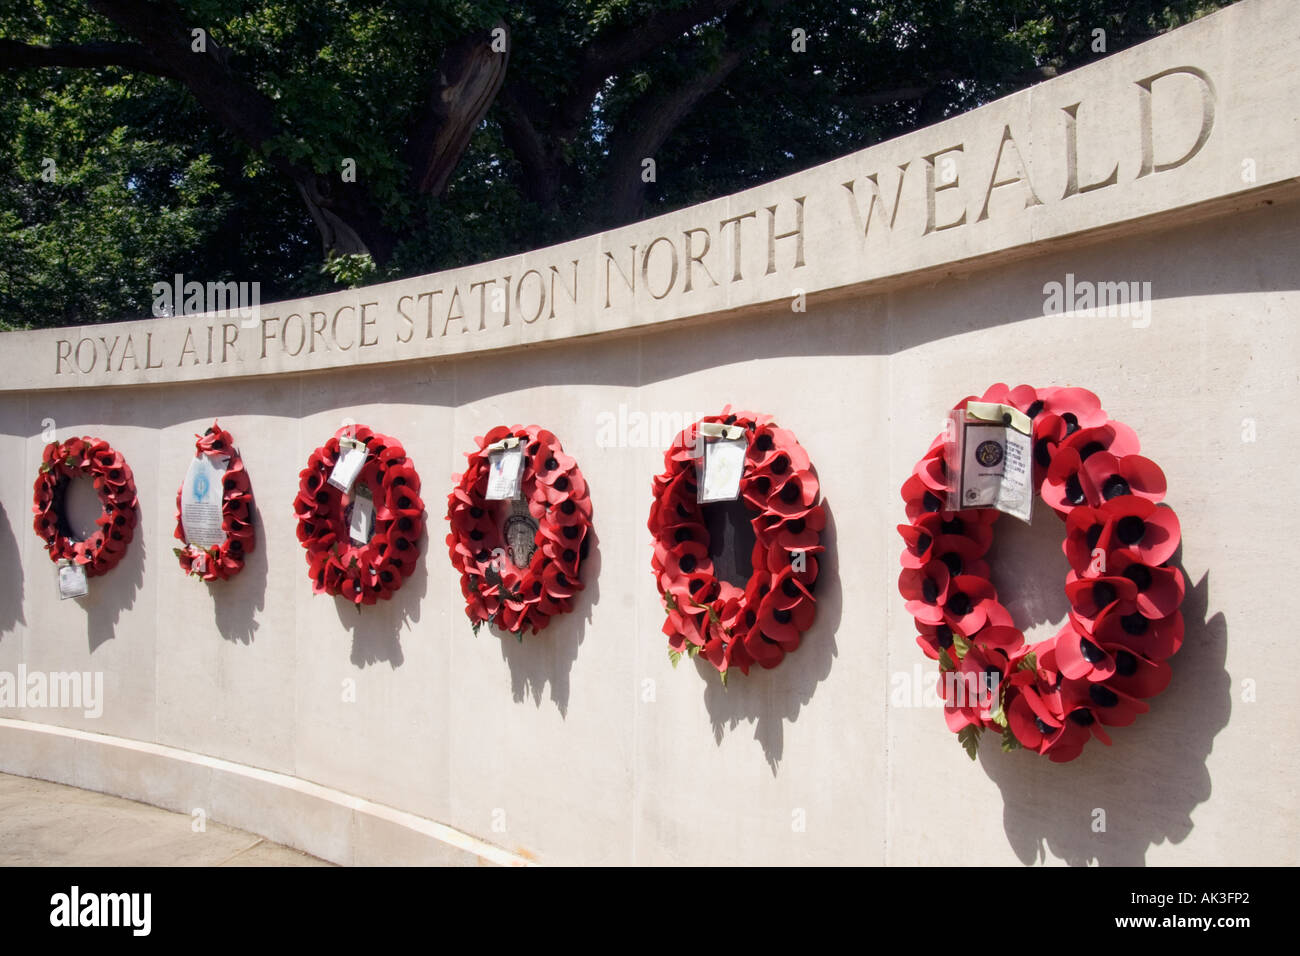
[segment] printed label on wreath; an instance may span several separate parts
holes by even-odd
[[[514,499],[520,497],[523,455],[524,448],[522,444],[517,444],[512,447],[489,450],[489,468],[487,488],[485,496],[486,500],[501,500]]]
[[[339,440],[341,454],[334,467],[328,480],[329,484],[346,493],[350,491],[355,480],[366,461],[367,453],[365,445],[352,439],[344,438]]]
[[[970,403],[966,410],[954,410],[952,414],[953,427],[949,432],[950,440],[946,449],[951,481],[948,505],[953,510],[991,507],[1030,523],[1034,493],[1031,481],[1032,467],[1032,426],[1024,415],[1014,408],[987,403]]]
[[[370,539],[373,526],[374,510],[373,497],[368,487],[362,485],[356,489],[351,505],[351,516],[349,526],[349,536],[352,542],[357,545],[365,545]]]
[[[702,503],[735,500],[740,496],[740,482],[744,468],[744,460],[748,445],[747,440],[743,437],[737,439],[723,438],[705,443],[702,474],[698,483],[698,501]]]
[[[84,566],[69,562],[60,562],[57,571],[57,580],[60,599],[66,599],[88,595],[88,583]]]
[[[192,460],[185,476],[181,498],[181,522],[187,543],[204,548],[220,545],[226,540],[222,512],[224,477],[230,461],[230,457],[201,454]]]

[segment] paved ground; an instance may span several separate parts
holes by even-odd
[[[0,866],[329,866],[324,861],[260,837],[207,820],[203,832],[194,832],[193,817],[116,797],[39,780],[0,773]]]

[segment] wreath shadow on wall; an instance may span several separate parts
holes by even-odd
[[[17,625],[26,623],[23,613],[23,603],[25,588],[23,565],[20,548],[4,506],[0,503],[0,568],[5,568],[5,573],[0,574],[0,640],[15,629]]]
[[[575,595],[573,611],[552,616],[546,628],[535,635],[528,633],[521,639],[491,623],[487,629],[500,641],[502,658],[510,669],[513,701],[520,704],[530,697],[539,708],[549,683],[550,697],[563,719],[567,716],[570,694],[570,674],[592,616],[592,608],[598,602],[601,559],[599,536],[594,521],[587,533],[589,548],[581,568],[582,590]]]
[[[1131,726],[1116,729],[1111,747],[1088,747],[1080,757],[1067,763],[1051,763],[1020,752],[1003,753],[992,747],[980,747],[979,763],[1002,792],[1004,831],[1013,850],[1025,865],[1046,861],[1049,855],[1072,865],[1144,866],[1148,848],[1161,843],[1181,843],[1193,829],[1192,812],[1210,797],[1212,784],[1206,762],[1216,736],[1227,724],[1232,706],[1232,680],[1226,670],[1227,622],[1222,612],[1209,616],[1210,578],[1208,571],[1195,583],[1182,564],[1181,546],[1171,562],[1182,570],[1188,585],[1183,606],[1185,637],[1181,651],[1170,661],[1174,678],[1156,703]],[[1068,603],[1059,589],[1063,569],[1040,556],[1053,550],[1059,556],[1059,529],[1052,520],[1026,527],[1005,521],[991,559],[1001,580],[1017,584],[1007,592],[1052,597],[1036,603],[1009,604],[1018,623],[1041,624],[1065,619]]]
[[[138,517],[133,539],[120,561],[108,574],[89,578],[89,594],[72,600],[84,609],[87,619],[88,650],[92,653],[104,643],[115,638],[117,623],[123,611],[131,609],[144,582],[144,571],[147,555],[146,515],[142,509],[138,509]]]
[[[211,587],[216,625],[223,638],[234,643],[251,644],[260,625],[258,619],[264,608],[268,572],[267,553],[269,546],[266,539],[260,507],[255,496],[252,501],[251,515],[257,543],[253,550],[246,553],[242,571],[227,581],[214,583]]]
[[[817,687],[828,675],[838,650],[835,640],[842,613],[842,594],[837,561],[837,533],[833,509],[829,499],[823,495],[820,500],[827,516],[820,542],[826,549],[818,555],[819,569],[816,585],[816,615],[812,627],[802,635],[798,649],[785,655],[778,666],[769,670],[754,664],[747,675],[737,674],[724,686],[718,678],[717,670],[700,655],[693,660],[705,684],[704,702],[710,716],[715,742],[720,746],[727,732],[735,732],[742,723],[754,724],[754,739],[759,742],[773,776],[777,776],[784,749],[784,725],[797,719],[801,708],[810,702]]]
[[[333,600],[340,623],[352,633],[351,663],[359,668],[383,662],[395,670],[405,662],[399,638],[404,630],[410,630],[420,619],[420,605],[427,591],[429,543],[426,524],[418,543],[419,559],[410,575],[403,579],[401,587],[388,599],[363,607],[336,596]]]

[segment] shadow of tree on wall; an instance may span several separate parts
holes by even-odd
[[[818,685],[827,677],[838,650],[835,638],[842,614],[842,587],[838,572],[837,533],[832,509],[828,500],[823,498],[827,522],[820,541],[826,550],[818,555],[819,571],[814,594],[817,604],[816,616],[812,628],[803,634],[798,650],[786,655],[777,667],[767,670],[755,665],[747,676],[736,672],[724,687],[712,665],[701,657],[695,658],[695,664],[705,683],[705,705],[710,715],[715,741],[720,745],[727,731],[733,732],[743,723],[755,724],[754,737],[760,744],[773,776],[777,775],[784,750],[784,724],[796,720],[802,707],[811,701]]]
[[[224,640],[246,644],[251,644],[260,625],[257,619],[258,613],[264,609],[268,570],[266,554],[268,549],[261,511],[254,496],[252,514],[255,533],[254,550],[247,552],[244,566],[238,575],[228,581],[210,583],[209,588],[213,599],[215,622]]]
[[[1227,626],[1222,612],[1208,619],[1209,573],[1188,590],[1183,609],[1186,627],[1184,645],[1172,659],[1173,679],[1166,692],[1148,701],[1152,709],[1127,727],[1108,728],[1115,744],[1108,748],[1093,739],[1078,759],[1062,765],[1022,752],[1002,753],[991,747],[981,747],[980,763],[1003,793],[1005,832],[1015,853],[1026,865],[1043,861],[1049,854],[1073,865],[1144,865],[1149,847],[1164,842],[1181,843],[1193,829],[1192,811],[1211,796],[1211,778],[1205,764],[1217,733],[1226,726],[1231,709],[1231,679],[1225,669]],[[1104,811],[1105,832],[1093,832],[1099,811]]]
[[[388,601],[382,600],[372,606],[359,606],[341,597],[332,597],[340,623],[352,633],[351,663],[358,668],[386,661],[394,670],[405,662],[400,642],[401,633],[420,620],[420,602],[427,592],[429,549],[427,526],[429,519],[426,513],[426,528],[419,542],[419,555],[415,569]]]
[[[588,533],[589,546],[588,554],[581,567],[582,590],[576,596],[572,612],[551,618],[547,627],[536,635],[525,633],[521,642],[515,635],[490,625],[488,631],[501,642],[501,655],[511,671],[512,696],[515,702],[524,702],[529,696],[539,708],[546,688],[550,684],[550,698],[555,704],[562,718],[567,716],[570,691],[570,673],[592,616],[592,609],[599,599],[599,579],[601,563],[599,540],[594,523]]]
[[[0,613],[0,639],[15,629],[16,625],[26,623],[23,616],[24,576],[20,548],[4,506],[0,503],[0,570]]]
[[[86,612],[88,646],[91,653],[104,643],[115,638],[117,624],[123,611],[131,609],[143,585],[147,551],[146,545],[147,535],[143,508],[138,508],[139,518],[131,541],[121,561],[108,574],[88,578],[88,595],[74,599]]]

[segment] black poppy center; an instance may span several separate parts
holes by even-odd
[[[1120,620],[1122,626],[1125,632],[1131,635],[1142,635],[1148,630],[1148,621],[1144,616],[1137,612],[1123,616]]]
[[[1105,652],[1097,645],[1085,638],[1080,638],[1080,651],[1082,656],[1088,663],[1097,664],[1105,659]]]
[[[1102,492],[1104,497],[1108,500],[1116,497],[1131,494],[1130,484],[1120,475],[1111,475],[1103,484]]]
[[[1099,684],[1093,683],[1089,689],[1089,695],[1093,702],[1099,706],[1105,708],[1110,708],[1116,706],[1119,701],[1118,696],[1111,690]]]
[[[929,578],[925,578],[922,583],[922,594],[925,602],[932,604],[936,601],[939,592],[938,587],[934,581]]]
[[[689,574],[695,570],[698,563],[696,557],[691,554],[683,554],[679,561],[679,566],[684,573]]]
[[[1073,505],[1080,505],[1084,503],[1086,497],[1081,485],[1080,480],[1076,472],[1067,479],[1065,485],[1065,496],[1067,501]]]
[[[1093,602],[1099,610],[1111,604],[1116,598],[1116,592],[1114,587],[1110,583],[1103,581],[1099,581],[1094,583],[1091,590]]]
[[[949,552],[939,557],[948,569],[951,575],[958,575],[962,573],[963,565],[963,561],[961,555],[955,552]]]
[[[951,647],[953,643],[953,630],[947,625],[940,625],[936,627],[936,641],[940,647],[945,648]]]
[[[1144,565],[1135,563],[1128,566],[1123,572],[1123,576],[1133,582],[1136,586],[1139,592],[1144,592],[1150,585],[1152,581],[1152,574],[1150,568]]]
[[[1145,534],[1146,526],[1144,520],[1135,515],[1129,515],[1120,519],[1117,525],[1117,534],[1121,542],[1127,545],[1132,545],[1141,541]]]
[[[971,602],[969,597],[962,592],[958,591],[952,594],[949,598],[946,605],[946,609],[950,612],[958,616],[965,616],[971,609]]]

